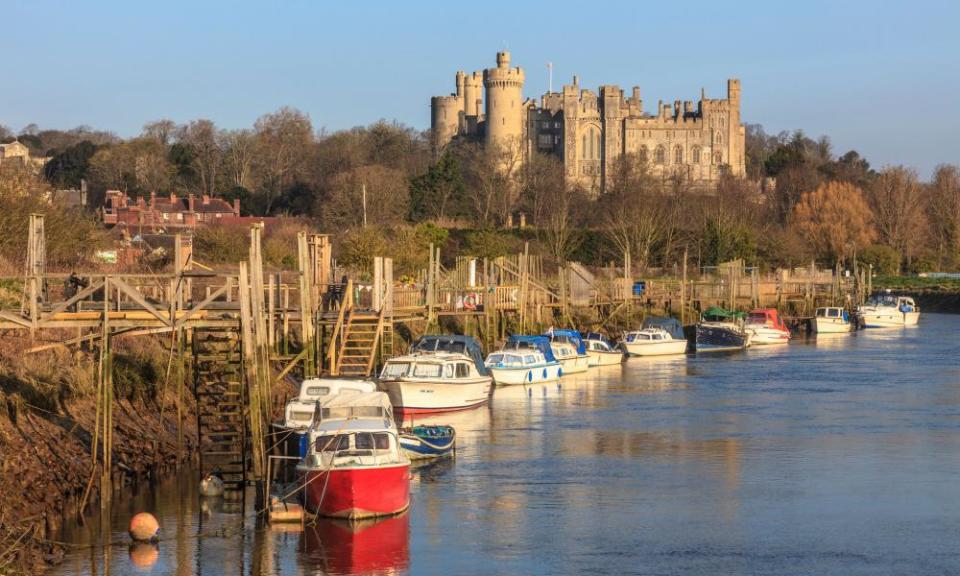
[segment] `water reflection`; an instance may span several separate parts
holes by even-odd
[[[319,519],[314,524],[306,526],[300,537],[299,560],[305,574],[344,575],[383,575],[398,574],[409,567],[409,515],[404,513],[388,518],[356,522],[328,519]]]

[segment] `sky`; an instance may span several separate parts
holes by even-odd
[[[960,161],[960,2],[928,0],[895,2],[850,0],[661,2],[399,1],[388,2],[279,0],[271,2],[224,1],[0,0],[0,30],[7,48],[0,80],[0,124],[19,132],[28,123],[59,130],[85,125],[133,137],[149,121],[167,117],[178,122],[207,117],[223,128],[250,127],[258,116],[288,105],[308,113],[316,129],[331,131],[387,119],[422,129],[430,128],[429,97],[452,92],[455,71],[493,67],[497,50],[509,49],[514,64],[526,69],[526,97],[537,97],[548,89],[547,62],[553,62],[555,90],[578,74],[584,88],[616,83],[626,90],[638,84],[647,111],[654,112],[657,101],[697,100],[703,87],[709,97],[723,97],[728,77],[742,79],[742,120],[763,126],[768,133],[799,129],[811,136],[829,135],[838,154],[855,148],[876,167],[894,164],[914,166],[925,179],[937,164]]]

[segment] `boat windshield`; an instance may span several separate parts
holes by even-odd
[[[305,393],[306,396],[313,397],[324,396],[330,394],[330,388],[327,386],[307,386]]]
[[[417,363],[413,369],[413,377],[438,378],[442,376],[442,364],[433,363]]]
[[[747,320],[747,324],[764,324],[767,320],[767,316],[763,313],[750,313]]]
[[[398,378],[406,376],[409,372],[410,368],[410,362],[388,362],[383,369],[381,373],[381,378]]]
[[[887,294],[880,295],[875,295],[871,297],[868,301],[868,305],[873,306],[883,306],[896,307],[898,304],[897,299],[895,296]]]
[[[361,433],[324,435],[317,437],[315,444],[316,451],[323,453],[333,453],[354,450],[362,451],[389,450],[390,446],[389,434],[381,432],[372,433],[368,432],[359,432]]]
[[[321,407],[320,412],[320,420],[337,419],[364,418],[378,418],[387,416],[381,406],[346,406]]]

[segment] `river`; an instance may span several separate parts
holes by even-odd
[[[103,528],[96,518],[66,530],[65,539],[75,545],[52,574],[198,574],[215,576],[266,574],[841,574],[944,574],[960,572],[960,315],[925,314],[917,328],[868,331],[734,353],[652,360],[638,359],[526,393],[522,388],[496,389],[488,407],[430,420],[451,423],[459,430],[457,457],[414,471],[411,509],[400,517],[357,527],[322,520],[302,533],[258,524],[249,505],[201,502],[191,473],[172,477],[115,502]],[[126,526],[134,512],[146,510],[158,515],[162,528],[160,545],[129,547]],[[110,546],[89,546],[108,539]]]

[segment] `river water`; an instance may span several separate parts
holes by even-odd
[[[200,501],[192,475],[173,477],[114,504],[107,525],[92,519],[87,526],[68,529],[64,539],[77,545],[53,574],[437,574],[956,574],[960,567],[960,316],[925,314],[917,328],[868,331],[731,354],[651,360],[631,359],[623,365],[564,379],[561,387],[496,389],[488,407],[429,420],[454,424],[458,431],[457,457],[414,471],[411,509],[403,516],[357,527],[323,520],[301,532],[256,524],[251,505]],[[158,546],[129,547],[125,529],[133,512],[152,511],[162,522],[162,539]],[[107,547],[83,546],[108,539]]]

